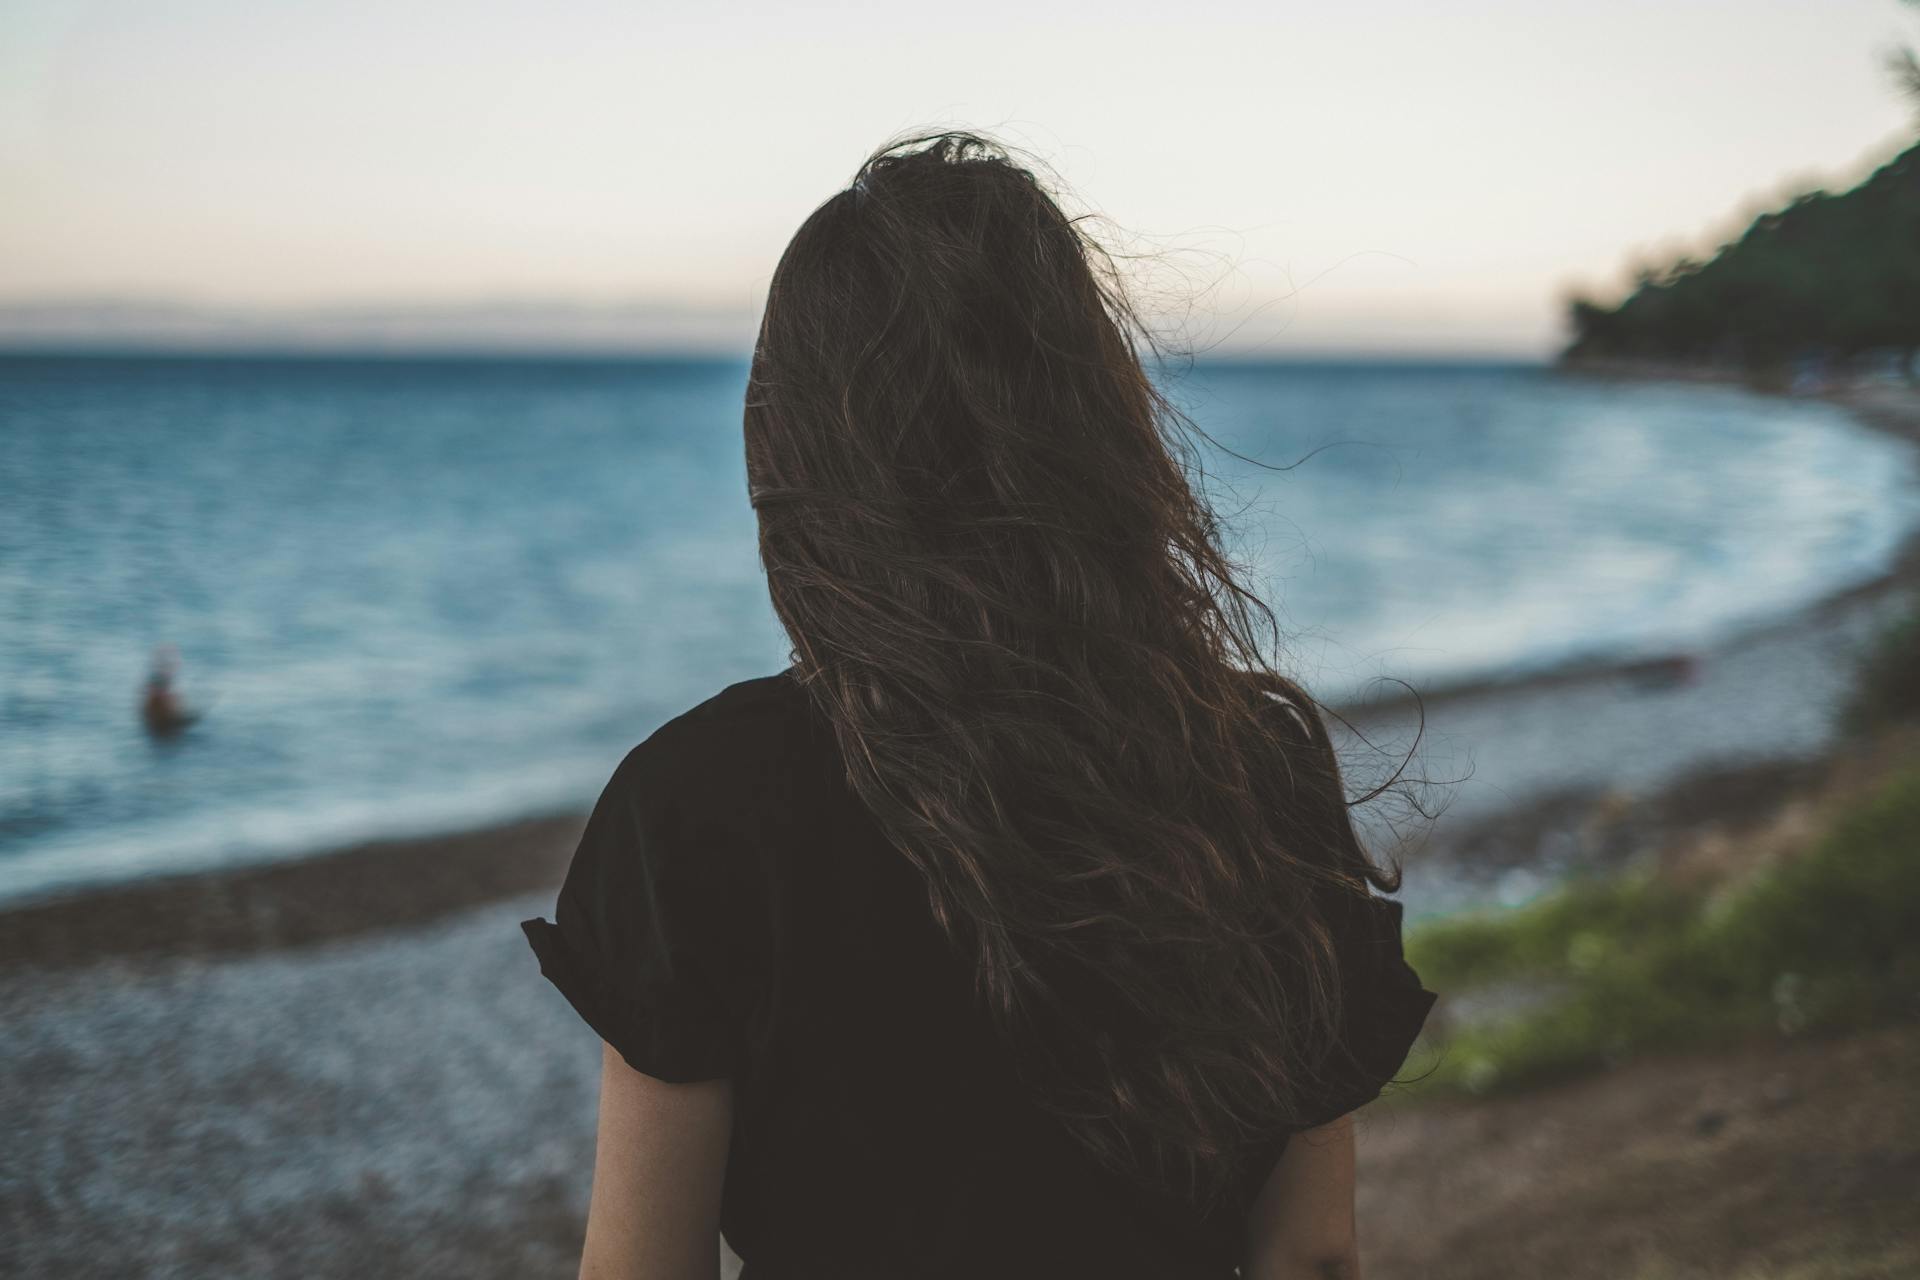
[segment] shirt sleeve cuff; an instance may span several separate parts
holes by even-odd
[[[689,1083],[732,1076],[737,1064],[726,1020],[696,1018],[630,998],[623,999],[587,949],[577,944],[561,927],[542,918],[521,921],[521,927],[537,957],[542,975],[561,992],[578,1015],[635,1070],[666,1083]]]

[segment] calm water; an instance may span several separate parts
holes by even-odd
[[[589,802],[621,753],[658,723],[730,681],[779,669],[787,655],[760,582],[737,433],[745,366],[737,363],[526,363],[0,359],[0,898],[81,882],[290,854],[360,837],[441,829]],[[1205,366],[1179,383],[1178,396],[1223,446],[1293,470],[1269,472],[1211,452],[1208,485],[1242,532],[1233,550],[1255,565],[1293,635],[1298,668],[1330,697],[1384,673],[1432,682],[1597,654],[1690,646],[1876,572],[1920,513],[1912,454],[1820,404],[1761,399],[1726,389],[1585,384],[1521,366]],[[134,712],[151,647],[164,641],[183,653],[182,692],[208,715],[175,742],[149,742]]]

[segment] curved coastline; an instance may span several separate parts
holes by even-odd
[[[1881,572],[1818,596],[1777,616],[1730,631],[1705,645],[1647,658],[1584,657],[1518,671],[1439,681],[1410,690],[1388,681],[1399,692],[1331,703],[1341,715],[1374,719],[1487,697],[1620,681],[1657,686],[1680,675],[1688,665],[1770,637],[1821,625],[1854,608],[1905,590],[1920,590],[1920,523],[1915,523]],[[1639,382],[1704,382],[1736,386],[1762,394],[1795,398],[1816,398],[1844,409],[1857,423],[1907,444],[1920,454],[1920,386],[1908,388],[1876,383],[1829,387],[1809,396],[1725,371],[1702,367],[1626,361],[1584,361],[1554,366],[1561,376]]]
[[[557,885],[585,811],[538,815],[435,835],[359,842],[260,863],[148,876],[0,903],[0,966],[58,969],[170,955],[213,956],[271,951],[419,925],[460,910]],[[1864,615],[1884,608],[1895,593],[1920,590],[1920,532],[1915,527],[1885,571],[1692,652],[1652,659],[1590,659],[1520,673],[1439,684],[1394,696],[1333,704],[1334,712],[1372,728],[1397,729],[1418,709],[1465,725],[1522,712],[1550,729],[1581,715],[1580,700],[1638,693],[1653,695],[1685,685],[1695,667],[1711,667],[1773,644],[1791,657],[1813,644],[1832,648],[1865,626]],[[1582,784],[1503,791],[1500,802],[1461,814],[1431,851],[1451,875],[1476,860],[1489,875],[1523,860],[1512,850],[1536,847],[1541,830],[1576,820],[1605,788]],[[1920,391],[1872,386],[1831,391],[1823,397],[1850,410],[1860,422],[1920,447]],[[1785,750],[1771,759],[1734,765],[1698,758],[1684,768],[1655,769],[1663,794],[1702,789],[1738,799],[1744,774],[1777,782],[1779,769],[1818,752]],[[1711,371],[1582,367],[1568,372],[1588,376],[1730,381]]]

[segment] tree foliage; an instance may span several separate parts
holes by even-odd
[[[1664,266],[1643,270],[1633,291],[1615,307],[1577,296],[1568,304],[1574,337],[1565,358],[1650,360],[1766,369],[1811,356],[1846,363],[1870,351],[1885,350],[1903,354],[1909,368],[1920,343],[1920,143],[1883,165],[1856,187],[1840,193],[1810,191],[1756,217],[1743,233],[1702,262],[1682,257]]]

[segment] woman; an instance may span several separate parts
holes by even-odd
[[[1213,515],[1187,482],[1174,412],[1142,370],[1139,326],[1110,263],[1007,151],[973,135],[939,133],[885,147],[800,227],[773,276],[746,397],[745,456],[772,602],[793,646],[788,669],[731,686],[661,727],[621,762],[591,815],[550,922],[525,923],[543,969],[605,1041],[598,1148],[582,1275],[656,1278],[714,1276],[721,1231],[753,1280],[805,1277],[1300,1277],[1356,1274],[1351,1116],[1399,1071],[1433,1001],[1401,954],[1397,875],[1374,867],[1356,841],[1328,734],[1306,694],[1264,664],[1252,619],[1272,615],[1237,583]]]

